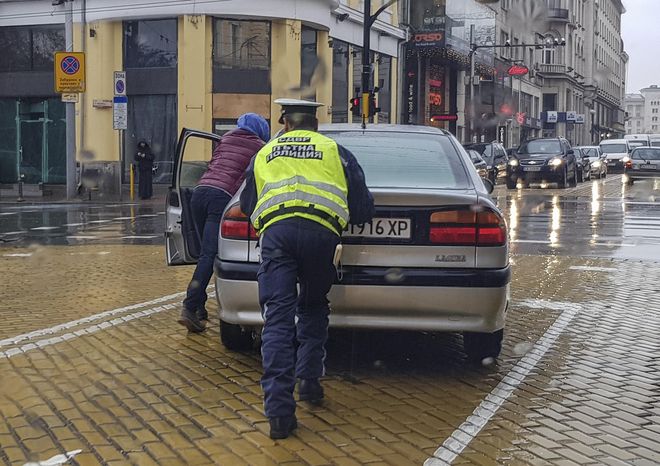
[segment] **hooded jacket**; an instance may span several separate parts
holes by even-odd
[[[245,172],[255,154],[264,146],[264,141],[253,132],[245,129],[238,128],[225,134],[216,148],[206,171],[199,181],[198,186],[207,186],[220,189],[232,196],[237,192],[245,177]]]

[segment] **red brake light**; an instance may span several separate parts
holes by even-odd
[[[481,212],[476,212],[466,209],[434,212],[430,217],[429,239],[431,243],[436,244],[463,246],[501,246],[506,244],[507,235],[505,222],[498,213],[488,210]]]
[[[240,207],[237,203],[227,211],[223,217],[221,224],[221,236],[226,239],[247,240],[255,240],[259,237],[251,224],[248,217],[241,211]]]

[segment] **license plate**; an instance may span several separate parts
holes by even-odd
[[[404,218],[374,218],[371,223],[360,225],[350,225],[343,236],[348,237],[378,238],[387,239],[411,239],[411,220]]]
[[[615,162],[608,162],[607,165],[610,166],[616,166],[617,163]]]
[[[523,167],[524,172],[525,171],[532,172],[537,172],[541,171],[541,167],[539,166],[535,167]]]
[[[655,170],[657,170],[660,165],[650,164],[642,164],[644,165],[640,165],[640,169]]]

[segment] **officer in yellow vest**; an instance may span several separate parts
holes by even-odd
[[[358,224],[369,222],[375,213],[373,199],[366,185],[364,173],[352,153],[317,131],[316,109],[322,104],[292,99],[278,99],[276,103],[282,105],[280,123],[285,125],[284,131],[258,152],[246,174],[246,186],[241,195],[241,207],[259,233],[262,262],[258,273],[259,297],[265,323],[262,335],[263,376],[261,382],[264,393],[265,412],[270,422],[270,436],[274,439],[286,438],[296,427],[294,391],[296,378],[301,380],[298,389],[299,400],[320,403],[324,395],[319,379],[324,374],[325,344],[327,339],[329,309],[327,295],[337,274],[333,261],[343,231],[349,223]]]

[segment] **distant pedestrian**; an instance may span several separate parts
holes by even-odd
[[[283,106],[280,121],[286,127],[281,136],[270,141],[256,156],[246,175],[246,186],[241,195],[241,208],[260,235],[262,261],[257,276],[264,327],[262,334],[263,387],[265,412],[270,424],[270,438],[285,439],[297,427],[296,404],[293,395],[297,377],[300,381],[298,390],[299,400],[318,404],[325,396],[319,379],[324,373],[325,345],[328,336],[329,310],[327,296],[336,275],[336,264],[341,251],[339,244],[342,233],[349,223],[362,224],[371,221],[374,211],[374,200],[366,185],[363,170],[352,153],[318,131],[317,108],[320,103],[291,99],[279,99],[274,102]]]
[[[153,194],[152,180],[153,176],[153,168],[154,156],[149,144],[145,141],[140,141],[137,146],[137,150],[134,159],[137,163],[138,169],[139,195],[140,199],[146,200],[151,198]]]
[[[193,191],[191,202],[191,211],[201,248],[201,253],[184,301],[179,323],[185,326],[191,332],[198,333],[205,330],[204,320],[209,319],[205,304],[207,297],[206,289],[212,276],[214,259],[217,254],[219,229],[222,215],[228,203],[243,183],[246,169],[255,155],[271,137],[268,122],[262,117],[253,113],[248,113],[241,116],[238,120],[237,128],[225,134],[215,149],[206,171]]]

